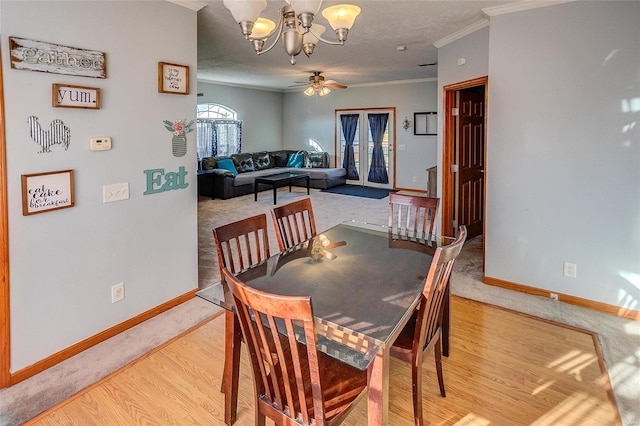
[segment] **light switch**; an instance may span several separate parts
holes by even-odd
[[[103,186],[103,203],[107,203],[115,201],[125,200],[129,199],[129,186],[128,182],[124,182],[126,183],[122,183],[107,185]]]
[[[110,150],[111,148],[111,138],[109,137],[96,137],[90,139],[90,149],[93,151],[99,151]]]
[[[398,150],[406,150],[406,145],[404,144],[399,144],[398,146]]]

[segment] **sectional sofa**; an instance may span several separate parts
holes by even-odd
[[[198,190],[200,195],[214,198],[227,199],[238,196],[253,193],[255,178],[292,170],[304,171],[310,175],[309,184],[311,188],[325,189],[346,184],[346,170],[342,168],[334,168],[329,166],[329,153],[321,152],[285,150],[235,154],[230,156],[207,157],[202,159],[198,173]],[[258,190],[265,190],[270,188],[265,187]]]

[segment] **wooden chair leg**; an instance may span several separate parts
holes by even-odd
[[[441,342],[439,336],[435,344],[434,351],[435,363],[437,374],[440,391],[442,397],[446,397],[444,382],[443,376],[442,363],[442,347]]]
[[[423,426],[422,395],[422,357],[420,356],[418,360],[414,360],[412,367],[412,378],[413,398],[414,420],[416,426]]]
[[[230,426],[236,421],[240,357],[241,343],[241,330],[236,315],[228,310],[225,314],[225,355],[224,368],[222,382],[222,391],[225,395],[225,405],[224,409],[225,413],[225,423]]]

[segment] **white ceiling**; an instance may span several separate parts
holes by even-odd
[[[297,65],[291,65],[280,41],[269,53],[258,56],[254,53],[251,43],[244,39],[238,25],[220,0],[200,2],[207,5],[198,11],[198,80],[281,91],[290,90],[295,81],[306,81],[312,71],[322,71],[327,78],[349,86],[398,81],[428,79],[437,77],[437,66],[421,67],[417,65],[437,61],[437,50],[434,43],[487,19],[482,9],[517,3],[517,1],[455,0],[442,1],[422,0],[403,1],[387,0],[324,1],[320,10],[331,5],[345,3],[357,4],[362,10],[349,34],[348,39],[344,46],[332,46],[319,43],[310,59],[302,53],[297,57]],[[285,4],[284,0],[270,0],[262,16],[278,22],[278,9]],[[335,40],[335,35],[320,12],[316,17],[316,22],[328,27],[323,38]],[[406,45],[406,51],[397,51],[397,45]]]

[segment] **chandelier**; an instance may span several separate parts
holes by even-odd
[[[290,63],[294,65],[298,54],[302,51],[310,58],[317,43],[321,42],[331,45],[344,45],[349,32],[361,10],[358,6],[346,4],[332,6],[324,9],[322,13],[336,33],[337,41],[327,40],[321,37],[327,28],[319,24],[313,23],[314,19],[320,8],[323,0],[286,0],[287,4],[280,9],[280,15],[278,25],[269,19],[261,18],[260,14],[267,6],[267,0],[224,0],[223,4],[231,13],[233,17],[239,25],[245,38],[251,42],[255,51],[258,55],[269,52],[282,38],[285,52],[290,56]],[[272,35],[276,35],[268,47],[264,48],[265,43]]]

